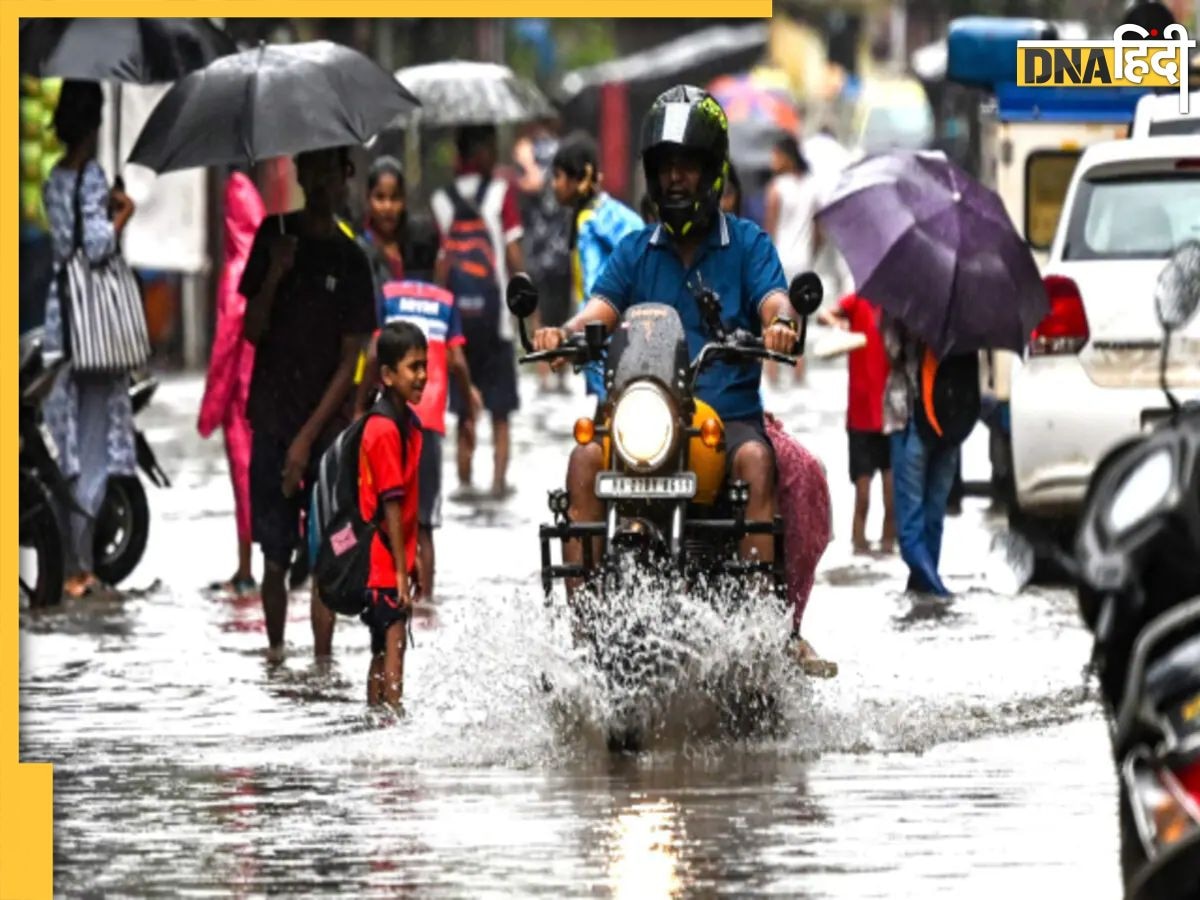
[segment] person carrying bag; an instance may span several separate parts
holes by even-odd
[[[76,181],[73,199],[74,227],[72,253],[60,269],[61,293],[68,336],[63,347],[71,359],[74,372],[81,374],[125,374],[145,366],[149,359],[151,350],[140,284],[134,275],[117,244],[112,253],[98,262],[90,260],[83,246],[83,218],[79,201],[83,180],[81,176]]]

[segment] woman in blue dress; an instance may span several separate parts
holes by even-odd
[[[78,375],[67,369],[44,404],[46,420],[59,451],[60,464],[67,478],[74,478],[75,500],[90,516],[63,513],[67,571],[65,591],[69,597],[82,597],[102,588],[93,572],[94,517],[102,507],[109,475],[134,475],[136,460],[131,405],[126,375]],[[65,81],[54,118],[55,132],[67,150],[43,186],[43,198],[52,235],[55,271],[47,299],[45,319],[45,350],[49,358],[63,354],[67,341],[57,275],[74,250],[77,185],[81,245],[89,260],[97,263],[119,250],[118,238],[134,212],[134,204],[119,187],[110,191],[104,172],[95,159],[103,100],[98,83]]]

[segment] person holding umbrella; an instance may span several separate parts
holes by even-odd
[[[901,553],[910,570],[909,588],[945,596],[949,591],[938,573],[944,517],[962,443],[979,415],[978,351],[988,349],[1023,350],[1029,334],[1046,313],[1049,304],[1036,265],[1022,236],[1016,232],[998,196],[963,172],[940,152],[896,152],[872,157],[844,171],[829,201],[818,213],[819,225],[841,250],[861,295],[869,297],[883,309],[882,333],[891,369],[885,393],[884,431],[890,435],[898,537]]]
[[[247,410],[253,431],[250,476],[253,535],[264,557],[262,597],[271,653],[282,653],[288,596],[287,572],[300,539],[302,511],[307,509],[319,456],[330,440],[349,422],[346,407],[358,358],[376,323],[375,298],[371,269],[363,250],[341,228],[335,214],[345,201],[347,182],[354,172],[346,147],[304,152],[295,158],[297,178],[306,198],[303,210],[265,219],[258,229],[238,291],[247,298],[243,333],[256,352]],[[312,616],[316,655],[324,656],[330,653],[334,616],[313,591]]]
[[[265,219],[257,231],[238,290],[247,300],[242,333],[256,349],[247,410],[253,433],[250,467],[251,530],[264,555],[262,599],[271,656],[282,655],[288,597],[287,570],[300,538],[300,519],[320,451],[349,418],[348,400],[359,354],[376,323],[375,299],[371,269],[363,251],[335,216],[345,200],[348,179],[353,173],[348,146],[363,143],[419,104],[414,96],[372,60],[349,47],[318,41],[279,46],[265,45],[218,59],[175,84],[159,101],[139,135],[129,159],[160,173],[201,166],[222,165],[293,155],[306,206],[301,211]],[[311,607],[315,654],[329,654],[334,620],[314,589]]]

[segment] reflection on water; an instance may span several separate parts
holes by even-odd
[[[258,602],[205,596],[198,588],[226,572],[232,524],[218,446],[189,437],[199,382],[166,384],[148,422],[179,488],[151,494],[156,527],[138,585],[163,584],[116,604],[77,603],[22,620],[21,756],[56,762],[56,887],[61,894],[292,896],[316,892],[368,897],[780,894],[793,897],[1117,897],[1114,790],[1105,729],[1080,677],[1089,647],[1068,595],[1054,591],[1011,594],[989,590],[991,523],[973,506],[947,531],[946,574],[959,594],[951,602],[915,601],[894,592],[902,577],[898,561],[853,559],[841,544],[830,549],[805,624],[809,636],[842,670],[833,681],[807,684],[777,654],[781,615],[768,607],[722,618],[691,609],[692,660],[655,700],[650,752],[628,756],[609,754],[603,737],[614,704],[591,660],[572,647],[560,606],[546,607],[535,586],[535,525],[543,517],[544,490],[558,479],[573,411],[552,417],[541,400],[514,436],[522,492],[504,507],[448,504],[438,552],[443,603],[415,623],[417,647],[407,659],[405,715],[369,713],[363,702],[368,636],[354,620],[339,623],[331,665],[312,663],[307,594],[292,599],[286,661],[268,666]],[[844,471],[843,382],[814,367],[808,389],[784,400],[784,422],[816,428],[807,438],[834,473]],[[720,712],[746,683],[770,685],[778,702],[777,728],[731,733]],[[850,504],[847,486],[833,477],[836,529],[845,535]]]
[[[630,811],[619,815],[614,822],[609,854],[611,859],[609,877],[614,896],[622,898],[652,897],[668,897],[676,895],[683,886],[679,873],[679,863],[676,845],[679,841],[677,813],[672,805],[664,800],[642,804]]]

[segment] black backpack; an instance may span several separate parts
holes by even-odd
[[[447,289],[454,295],[467,344],[477,349],[494,347],[497,342],[503,307],[498,279],[497,261],[490,231],[481,210],[491,183],[490,177],[483,177],[474,201],[464,198],[453,183],[446,188],[446,193],[453,205],[454,217],[442,244],[448,267]]]
[[[959,446],[970,434],[979,419],[981,406],[979,362],[977,353],[955,354],[938,361],[927,348],[919,368],[918,389],[914,410],[918,432],[927,443],[948,446]]]
[[[379,505],[372,520],[362,519],[359,503],[359,464],[362,439],[368,421],[374,416],[383,416],[395,422],[400,430],[402,462],[407,449],[406,435],[399,415],[387,397],[382,397],[367,414],[342,431],[320,458],[309,516],[309,547],[313,562],[313,575],[322,602],[334,612],[349,616],[361,613],[365,607],[372,543],[377,533],[387,545],[387,537],[380,527],[383,520],[383,504]]]

